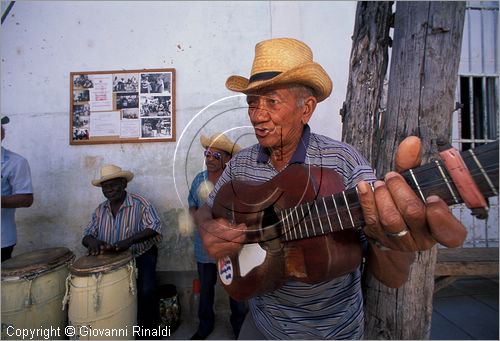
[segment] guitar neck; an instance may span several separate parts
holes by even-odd
[[[298,206],[278,211],[277,214],[280,219],[283,230],[282,239],[288,241],[312,237],[346,229],[357,228],[364,226],[363,215],[355,187],[327,197],[319,198],[312,202],[304,203]],[[449,206],[459,204],[463,202],[459,192],[444,165],[440,160],[436,160],[423,166],[408,170],[401,174],[416,194],[425,202],[425,198],[431,195],[439,195]],[[460,153],[480,191],[486,198],[498,195],[498,141],[497,141]]]

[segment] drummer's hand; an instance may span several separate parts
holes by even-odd
[[[95,238],[89,238],[87,241],[87,247],[89,255],[96,256],[105,252],[113,248],[111,245],[101,240],[99,240]]]
[[[363,212],[366,225],[365,232],[370,239],[375,240],[385,246],[395,250],[408,251],[421,251],[430,249],[437,242],[448,247],[458,247],[464,242],[467,232],[465,228],[453,215],[444,201],[437,196],[429,196],[424,204],[405,181],[402,176],[395,172],[389,172],[386,176],[385,181],[378,181],[374,182],[374,192],[366,182],[359,182],[358,187],[358,193]],[[396,157],[397,171],[401,172],[407,169],[417,167],[420,163],[420,140],[415,137],[409,137],[400,144]]]
[[[233,225],[228,220],[221,218],[214,219],[216,220],[210,219],[200,224],[198,230],[203,241],[204,246],[210,256],[216,259],[219,259],[223,257],[237,254],[242,247],[245,240],[247,227],[245,224]]]
[[[129,249],[132,244],[130,240],[131,239],[125,239],[118,242],[113,245],[113,251],[119,252],[124,251]]]

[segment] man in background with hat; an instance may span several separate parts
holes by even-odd
[[[157,327],[159,322],[159,315],[158,300],[156,290],[156,267],[158,252],[156,244],[161,241],[162,225],[156,210],[148,200],[137,194],[129,193],[125,190],[128,182],[132,180],[134,176],[132,172],[124,170],[115,165],[104,165],[100,171],[101,178],[92,181],[93,186],[102,187],[102,192],[107,200],[101,203],[94,212],[90,221],[85,229],[82,244],[87,247],[90,255],[98,255],[104,252],[118,252],[130,249],[135,259],[138,272],[137,284],[138,302],[137,317],[139,325],[145,328],[152,329]]]
[[[1,216],[1,237],[2,251],[1,260],[2,262],[10,258],[17,241],[17,230],[15,220],[15,216],[16,208],[25,207],[30,207],[33,202],[33,193],[31,175],[29,164],[25,158],[11,151],[6,149],[2,145],[1,150],[2,165],[1,176],[1,186],[2,192],[1,203],[2,209]],[[1,118],[1,140],[3,141],[5,134],[4,125],[10,122],[9,117],[5,116]]]
[[[209,255],[217,259],[238,254],[246,240],[247,225],[243,224],[235,225],[224,218],[213,219],[211,208],[214,204],[214,199],[221,186],[231,180],[267,182],[293,163],[332,169],[341,176],[345,190],[356,187],[365,222],[364,228],[358,231],[359,243],[353,243],[348,246],[353,252],[360,252],[362,244],[367,267],[381,282],[390,287],[399,287],[407,280],[410,266],[414,259],[414,251],[430,249],[437,242],[449,247],[456,247],[464,242],[466,231],[462,224],[453,216],[444,202],[438,196],[429,196],[424,204],[397,172],[387,173],[385,181],[377,181],[369,164],[352,146],[311,132],[308,123],[318,103],[326,99],[332,91],[332,82],[323,68],[314,61],[311,49],[304,43],[295,39],[280,38],[263,41],[257,44],[250,78],[231,76],[226,81],[226,88],[247,94],[248,112],[258,143],[243,150],[230,161],[204,206],[197,211],[196,219],[202,239]],[[248,303],[250,310],[241,329],[239,339],[358,339],[363,337],[363,300],[361,286],[361,266],[359,262],[348,273],[322,282],[309,284],[298,280],[288,280],[278,289],[251,298]],[[409,168],[417,166],[401,146],[398,152],[398,164],[406,164]],[[340,261],[332,258],[333,263]]]
[[[227,164],[234,154],[239,152],[240,146],[221,133],[216,133],[209,137],[201,135],[200,139],[201,145],[205,148],[204,153],[205,158],[206,170],[197,174],[192,183],[189,194],[188,200],[190,213],[193,217],[196,212],[205,202],[214,185],[218,180]],[[200,298],[198,310],[199,325],[196,332],[190,339],[205,339],[213,331],[215,323],[215,315],[213,310],[215,291],[215,285],[217,281],[217,273],[216,260],[210,257],[203,246],[199,233],[195,230],[195,254],[200,282]],[[238,336],[247,311],[246,303],[237,301],[229,297],[231,313],[230,320],[236,339]]]

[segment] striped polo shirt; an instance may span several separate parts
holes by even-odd
[[[280,288],[272,292],[249,299],[250,310],[257,327],[267,338],[274,339],[360,339],[363,335],[363,300],[361,288],[361,272],[359,268],[353,272],[332,280],[312,285],[297,281],[288,281]],[[360,180],[375,181],[375,176],[367,161],[350,145],[310,132],[310,128],[306,125],[300,142],[289,164],[300,163],[315,166],[331,168],[341,175],[346,189],[353,188]],[[229,163],[208,199],[208,205],[212,207],[215,195],[221,185],[230,180],[256,181],[265,182],[279,174],[272,165],[265,149],[256,144],[241,151]]]
[[[109,199],[101,203],[94,212],[90,221],[84,231],[84,236],[91,235],[96,238],[111,244],[117,243],[119,241],[128,238],[145,229],[149,228],[159,233],[159,235],[149,240],[132,245],[130,249],[134,257],[139,256],[148,250],[155,244],[161,242],[161,235],[162,225],[156,210],[148,200],[139,195],[127,192],[126,197],[114,218],[110,206]]]

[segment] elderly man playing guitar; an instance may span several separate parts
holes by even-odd
[[[230,295],[238,299],[249,299],[250,311],[241,330],[240,339],[310,339],[358,339],[363,337],[363,301],[361,287],[361,259],[365,256],[367,267],[384,285],[397,288],[406,282],[415,251],[428,249],[437,243],[450,247],[460,246],[466,238],[466,229],[450,212],[446,203],[437,195],[430,195],[422,200],[399,173],[389,172],[382,181],[376,179],[367,161],[352,146],[311,132],[308,123],[318,103],[327,98],[332,90],[332,82],[322,67],[314,62],[310,48],[299,40],[282,38],[263,41],[257,44],[250,79],[232,75],[226,82],[227,89],[247,94],[248,114],[259,144],[244,149],[230,161],[204,206],[198,210],[196,218],[204,245],[211,256],[219,260],[218,267],[220,278]],[[418,165],[419,140],[414,138],[400,146],[396,163],[401,171]],[[243,256],[255,253],[257,266],[248,264]],[[260,183],[262,187],[248,185],[249,180]]]

